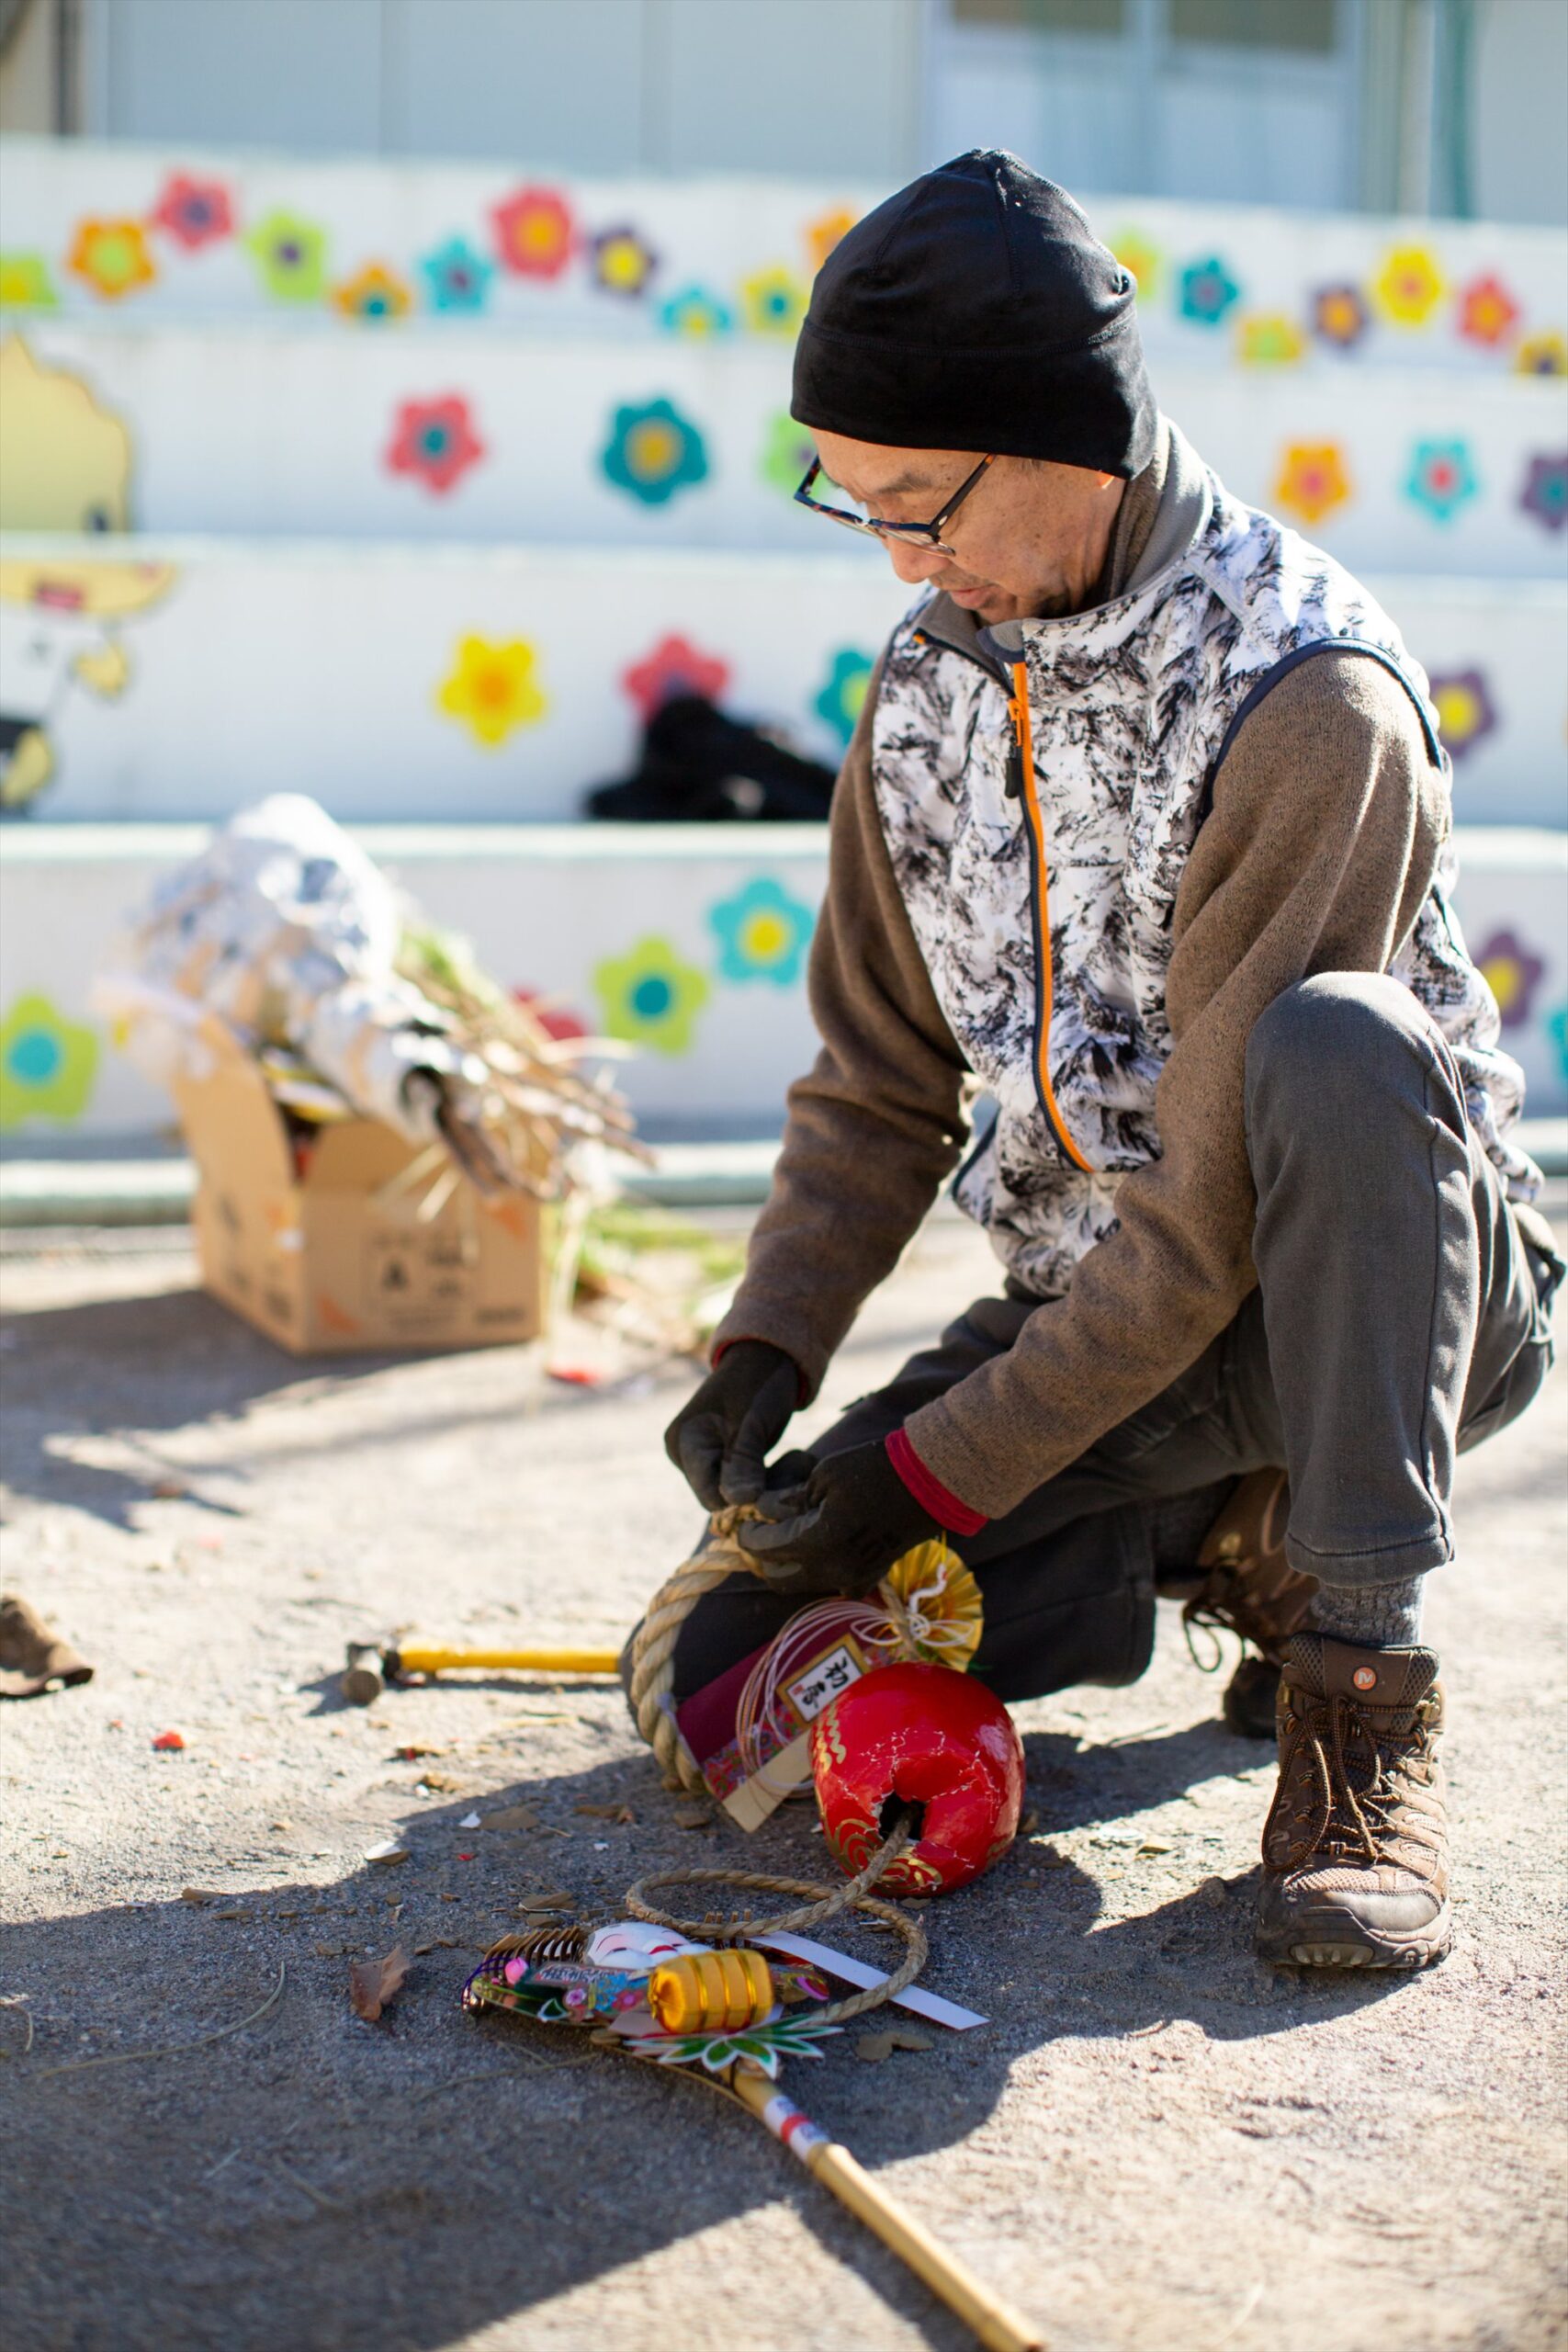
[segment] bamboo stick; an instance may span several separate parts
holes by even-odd
[[[453,1669],[507,1669],[570,1675],[612,1676],[618,1672],[619,1655],[615,1650],[564,1647],[502,1648],[444,1646],[419,1643],[398,1643],[391,1662],[398,1672],[432,1674]]]

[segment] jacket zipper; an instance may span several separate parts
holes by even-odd
[[[1034,1070],[1038,1098],[1051,1129],[1066,1157],[1082,1171],[1093,1174],[1094,1169],[1074,1142],[1055,1096],[1050,1077],[1048,1054],[1054,989],[1054,979],[1048,910],[1048,873],[1042,816],[1033,763],[1026,667],[1021,662],[1011,665],[1013,693],[1007,708],[1013,730],[1013,752],[1010,762],[1024,812],[1032,870],[1032,903],[1037,972]]]

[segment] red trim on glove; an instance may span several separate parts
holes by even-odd
[[[715,1345],[710,1355],[710,1368],[716,1369],[724,1355],[729,1349],[749,1340],[755,1343],[777,1347],[777,1342],[761,1340],[760,1335],[737,1334]],[[803,1408],[808,1401],[808,1383],[807,1377],[797,1365],[797,1409]],[[789,1351],[780,1349],[779,1352],[787,1355]]]
[[[903,1426],[894,1430],[886,1440],[886,1452],[898,1477],[916,1500],[945,1531],[964,1536],[976,1535],[987,1522],[987,1517],[965,1505],[939,1481],[919,1456]]]

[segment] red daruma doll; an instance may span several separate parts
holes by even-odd
[[[829,1845],[846,1873],[857,1874],[897,1825],[901,1806],[914,1809],[919,1826],[917,1841],[881,1875],[878,1892],[928,1895],[952,1891],[979,1875],[1005,1851],[1017,1831],[1024,1783],[1024,1762],[1019,1737],[1005,1707],[984,1686],[946,1667],[909,1662],[875,1669],[852,1683],[817,1721],[811,1744],[814,1782]]]

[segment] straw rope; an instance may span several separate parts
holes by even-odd
[[[758,1564],[739,1542],[739,1526],[761,1516],[754,1505],[737,1505],[714,1513],[699,1547],[658,1592],[633,1637],[628,1694],[640,1734],[654,1752],[667,1787],[705,1794],[705,1782],[679,1737],[673,1717],[666,1703],[673,1683],[673,1656],[681,1629],[694,1605],[735,1572],[760,1574]]]

